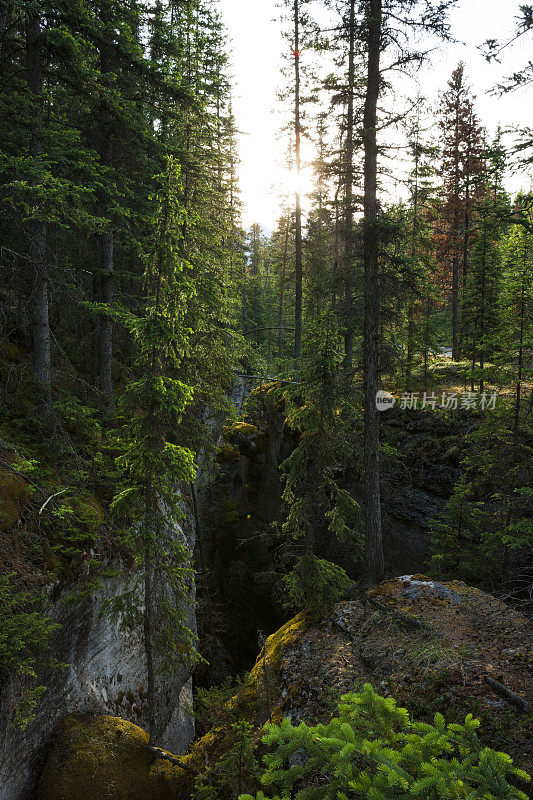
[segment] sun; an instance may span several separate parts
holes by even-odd
[[[298,176],[295,170],[290,170],[285,168],[280,171],[280,177],[279,182],[282,193],[289,197],[299,194],[301,198],[306,198],[313,192],[313,180],[311,171],[304,167]]]

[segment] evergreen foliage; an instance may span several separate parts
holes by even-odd
[[[446,724],[441,714],[436,714],[433,724],[413,721],[406,709],[397,707],[394,699],[382,697],[367,683],[361,693],[346,695],[341,699],[337,713],[327,725],[308,726],[304,721],[295,727],[287,718],[278,726],[268,724],[263,741],[270,749],[264,757],[265,767],[261,781],[268,789],[257,793],[255,800],[298,798],[302,800],[327,800],[365,798],[369,800],[396,800],[402,798],[492,800],[526,800],[527,794],[516,786],[516,781],[527,782],[530,777],[515,766],[508,755],[483,747],[476,736],[479,722],[469,714],[463,724]],[[240,800],[252,800],[252,795],[242,795]]]

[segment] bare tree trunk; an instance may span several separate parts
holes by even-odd
[[[454,253],[452,259],[452,361],[458,361],[460,356],[459,343],[459,337],[458,333],[459,329],[459,268],[458,257],[456,253]]]
[[[353,366],[353,344],[354,340],[353,321],[353,307],[354,286],[353,263],[353,164],[354,142],[354,99],[355,69],[354,65],[355,57],[355,0],[350,0],[349,25],[348,93],[345,156],[345,237],[345,248],[344,252],[346,316],[345,323],[345,366],[347,370],[351,370]]]
[[[467,160],[467,173],[465,177],[465,205],[464,222],[463,243],[462,266],[462,296],[466,297],[467,280],[469,268],[469,252],[470,230],[470,187],[469,164],[469,157]],[[458,346],[460,354],[463,349],[463,343],[465,338],[464,321],[464,316],[461,317]]]
[[[377,106],[380,88],[380,68],[382,9],[381,0],[370,0],[367,19],[368,33],[368,50],[367,83],[363,124],[364,154],[364,242],[363,247],[364,281],[364,450],[365,476],[364,490],[365,506],[365,540],[367,579],[372,583],[380,582],[384,575],[384,564],[381,523],[379,466],[379,414],[376,403],[379,378],[378,349],[379,327],[379,292],[378,255],[379,251],[377,221],[377,142],[376,138]]]
[[[520,331],[519,342],[518,365],[518,372],[516,390],[516,396],[514,414],[514,424],[513,428],[514,434],[514,441],[517,442],[518,438],[520,419],[521,389],[523,369],[524,336],[525,326],[525,302],[526,274],[528,253],[526,247],[524,250],[524,259],[520,298]]]
[[[423,385],[424,391],[427,391],[428,375],[428,367],[429,345],[429,325],[430,315],[432,308],[432,303],[428,297],[426,305],[426,313],[424,333],[424,358],[423,381]]]
[[[297,186],[295,208],[295,321],[294,344],[294,357],[298,360],[301,356],[302,332],[302,295],[303,273],[302,238],[302,219],[301,198],[298,184]],[[295,150],[296,176],[298,181],[301,171],[301,131],[300,108],[300,63],[299,40],[299,0],[294,0],[294,42],[295,48],[294,52],[295,64]]]
[[[411,234],[411,257],[414,268],[417,252],[418,214],[419,178],[419,162],[420,158],[419,145],[419,121],[417,121],[417,128],[415,144],[415,165],[413,201],[413,222]],[[405,381],[407,390],[411,388],[412,371],[414,324],[413,318],[414,310],[414,303],[410,300],[408,307],[408,329],[407,342],[406,365],[406,376]]]
[[[34,377],[36,389],[38,414],[48,424],[52,416],[51,357],[48,288],[47,239],[47,224],[39,220],[34,220],[29,223],[28,230],[33,277],[32,298],[32,313],[34,360]],[[41,129],[43,122],[43,88],[41,42],[41,22],[39,12],[30,8],[27,15],[26,32],[26,63],[27,83],[36,106],[36,123],[30,147],[30,153],[33,159],[39,159],[43,150],[41,135]]]
[[[288,245],[290,226],[290,218],[287,214],[285,239],[281,278],[280,292],[279,309],[278,320],[279,324],[278,339],[278,350],[279,358],[282,359],[282,349],[283,339],[282,334],[284,301],[286,268],[288,251]]]
[[[148,542],[145,547],[144,556],[144,592],[145,606],[143,618],[143,635],[146,660],[147,682],[148,724],[148,731],[151,742],[155,733],[156,718],[155,715],[155,670],[153,650],[153,623],[154,607],[152,589],[153,568],[151,552],[152,548]]]

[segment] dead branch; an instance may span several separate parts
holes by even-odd
[[[197,775],[197,771],[175,757],[156,747],[148,744],[149,751],[159,758],[168,761],[173,764],[180,767],[185,771],[193,775]]]
[[[426,623],[414,617],[405,614],[387,606],[383,603],[375,598],[366,595],[365,600],[374,606],[383,613],[389,614],[398,619],[401,623],[407,627],[419,629],[425,629],[428,627]]]
[[[498,681],[494,679],[489,675],[485,675],[484,678],[485,682],[496,692],[504,697],[510,702],[519,708],[525,713],[530,713],[530,708],[529,703],[519,695]]]
[[[68,486],[67,488],[53,494],[47,498],[39,510],[38,513],[40,515],[50,501],[56,497],[57,497],[63,494],[68,491]]]

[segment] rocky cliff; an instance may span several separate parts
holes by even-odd
[[[242,718],[254,724],[258,737],[264,723],[287,717],[294,721],[324,721],[330,717],[338,698],[370,681],[381,694],[391,695],[421,718],[431,719],[437,710],[449,721],[463,720],[468,711],[481,718],[481,736],[488,745],[509,752],[520,767],[529,767],[533,759],[530,731],[533,690],[530,679],[532,626],[522,615],[487,594],[458,582],[440,583],[415,575],[388,581],[356,599],[340,603],[317,622],[299,614],[269,638],[243,688],[226,704],[226,722],[199,739],[179,766],[156,757],[147,750],[145,732],[119,719],[70,717],[64,723],[40,782],[40,800],[99,800],[106,795],[116,800],[169,800],[188,796],[193,773],[217,761],[232,743],[234,735],[231,723]]]
[[[22,800],[31,797],[46,756],[52,736],[65,716],[74,713],[111,714],[142,726],[147,726],[146,684],[146,667],[141,628],[125,629],[101,613],[103,600],[122,594],[134,584],[132,566],[116,559],[107,565],[116,576],[102,579],[102,588],[82,604],[69,601],[72,587],[64,586],[53,600],[49,614],[60,626],[51,645],[54,658],[66,666],[52,669],[37,678],[48,689],[39,701],[34,720],[23,732],[12,725],[14,707],[20,696],[18,678],[11,678],[0,690],[0,800]],[[186,710],[192,703],[191,677],[184,671],[170,677],[160,676],[157,688],[156,712],[157,728],[154,739],[164,742],[176,752],[185,752],[194,735],[194,722]],[[182,529],[175,530],[175,536],[185,540],[192,553],[195,534],[192,512],[187,512]],[[189,590],[188,625],[195,630],[194,586],[191,582]],[[169,586],[155,586],[155,597],[168,596]]]

